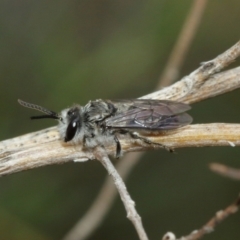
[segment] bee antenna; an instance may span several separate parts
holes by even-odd
[[[37,110],[46,114],[47,115],[38,116],[34,116],[30,118],[32,119],[36,119],[49,118],[61,120],[61,117],[55,112],[47,109],[38,105],[37,105],[23,101],[19,99],[18,100],[19,104],[27,108],[28,108],[32,109]]]

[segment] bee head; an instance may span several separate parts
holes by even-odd
[[[28,103],[19,99],[18,101],[20,105],[29,108],[42,112],[46,115],[35,116],[32,116],[31,119],[37,119],[50,118],[54,119],[59,120],[59,127],[60,137],[66,142],[71,141],[79,130],[81,129],[82,122],[81,117],[81,107],[79,106],[75,106],[71,108],[63,110],[60,114],[55,113],[57,112],[52,111],[38,105],[32,104],[33,103]]]

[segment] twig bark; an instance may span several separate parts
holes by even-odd
[[[16,148],[13,144],[13,148],[9,147],[4,151],[0,152],[0,176],[6,175],[25,170],[52,164],[60,164],[69,161],[85,161],[88,159],[95,159],[95,156],[92,151],[82,151],[80,146],[78,147],[67,145],[63,146],[59,140],[50,140],[46,142],[38,143],[41,141],[35,143],[33,142],[24,146],[19,146],[22,144],[21,137],[19,137],[11,140],[16,143]],[[164,135],[150,136],[149,140],[156,143],[160,143],[169,148],[196,147],[213,146],[240,146],[240,124],[234,124],[214,123],[212,124],[199,124],[187,126],[178,130],[176,130]],[[125,137],[120,139],[123,152],[142,151],[144,150],[158,148],[158,145],[148,144],[143,143],[137,140],[135,141],[129,138]],[[56,128],[52,128],[41,132],[37,132],[23,136],[28,137],[34,141],[34,137],[37,134],[44,139],[47,134],[51,134],[55,137],[59,135]],[[115,155],[115,145],[110,145],[106,148],[106,152],[110,155]],[[2,142],[0,147],[4,147],[5,142]]]

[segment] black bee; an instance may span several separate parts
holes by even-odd
[[[59,114],[53,111],[48,110],[40,106],[19,100],[17,101],[25,107],[34,109],[42,112],[46,115],[31,117],[32,119],[49,118],[57,119],[59,123],[58,127],[61,139],[65,142],[69,142],[75,144],[82,144],[85,149],[92,148],[99,146],[105,146],[112,143],[114,141],[116,144],[116,157],[118,158],[121,154],[121,145],[118,139],[119,134],[129,134],[134,138],[141,139],[149,143],[151,143],[141,135],[152,134],[178,128],[190,124],[192,121],[192,117],[184,112],[190,109],[189,105],[182,103],[173,101],[165,100],[137,99],[112,101],[110,100],[100,100],[88,102],[85,106],[75,105],[73,107],[62,110]]]

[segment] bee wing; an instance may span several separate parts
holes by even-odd
[[[162,100],[147,100],[135,99],[137,100],[127,101],[124,102],[125,106],[125,110],[117,112],[115,116],[106,119],[106,126],[112,128],[131,128],[135,129],[158,130],[166,130],[173,129],[187,125],[192,122],[192,117],[184,112],[190,109],[190,106],[186,104],[172,101]],[[122,104],[120,103],[116,103],[115,105]]]

